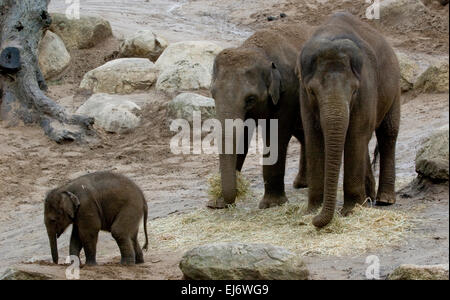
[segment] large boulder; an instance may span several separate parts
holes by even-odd
[[[449,93],[449,62],[447,58],[432,63],[425,72],[422,73],[417,80],[414,87],[417,91],[432,93]]]
[[[101,94],[94,94],[82,105],[77,109],[76,114],[89,116],[95,118],[95,124],[99,126],[108,132],[119,133],[125,133],[130,131],[138,126],[140,122],[140,111],[141,109],[135,102],[129,101],[127,97],[117,95]]]
[[[389,280],[449,280],[449,264],[435,265],[416,265],[406,264],[400,266],[391,273],[388,277]]]
[[[169,92],[173,92],[203,89],[209,89],[211,82],[213,66],[215,57],[223,49],[214,43],[205,41],[191,41],[170,44],[156,62],[156,66],[159,71],[158,81],[156,85],[157,89]]]
[[[109,22],[103,18],[91,16],[82,16],[78,19],[68,19],[65,14],[57,13],[51,13],[52,23],[50,27],[50,30],[60,36],[64,42],[66,47],[70,49],[74,48],[79,49],[85,49],[93,47],[100,42],[112,36],[112,30]]]
[[[410,91],[414,86],[420,71],[420,68],[416,61],[412,59],[406,54],[401,52],[396,52],[399,63],[401,76],[401,88],[402,92]]]
[[[5,273],[0,276],[0,280],[50,280],[53,278],[47,275],[34,272],[27,271],[14,268],[10,268],[5,271]]]
[[[155,62],[167,47],[168,45],[167,41],[153,33],[152,31],[148,30],[142,30],[144,31],[139,31],[130,37],[124,40],[120,46],[119,53],[120,57],[134,57],[147,58],[154,62]]]
[[[149,59],[143,58],[121,58],[109,62],[97,68],[86,73],[80,85],[80,88],[91,90],[95,93],[128,94],[138,91],[148,90],[155,82],[157,77],[157,72],[153,64]]]
[[[70,63],[71,57],[65,46],[63,41],[54,33],[48,30],[47,30],[44,36],[40,42],[38,52],[39,53],[38,60],[40,69],[45,79],[49,79],[58,75],[64,71],[68,67]]]
[[[215,117],[215,103],[214,99],[206,97],[193,93],[184,93],[180,94],[168,103],[168,113],[169,119],[173,120],[178,119],[182,119],[186,120],[192,124],[193,118],[193,112],[198,111],[201,113],[202,119],[207,119]]]
[[[433,181],[448,181],[449,177],[449,128],[448,127],[439,130],[424,142],[422,146],[417,153],[415,162],[416,164],[416,172],[421,175]]]
[[[210,244],[197,247],[185,253],[180,263],[180,268],[186,278],[197,280],[305,280],[309,278],[309,272],[305,264],[301,258],[282,248],[264,244],[221,243]]]

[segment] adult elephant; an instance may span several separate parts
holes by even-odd
[[[400,111],[399,63],[393,50],[383,37],[368,25],[348,13],[337,13],[318,29],[304,47],[297,63],[300,75],[301,112],[306,140],[306,153],[308,168],[309,200],[308,206],[311,211],[323,204],[322,212],[313,219],[313,224],[318,227],[323,227],[331,221],[335,211],[337,188],[343,151],[344,153],[344,205],[342,215],[350,214],[356,203],[364,204],[367,197],[374,198],[375,187],[368,150],[368,144],[375,130],[380,154],[380,174],[378,192],[375,200],[380,204],[395,204],[395,147],[399,129]]]
[[[267,164],[263,166],[263,174],[265,186],[265,193],[259,207],[267,208],[287,202],[284,185],[286,153],[289,141],[293,135],[302,143],[299,172],[294,182],[296,188],[306,187],[306,171],[304,151],[304,137],[301,123],[299,101],[299,85],[295,70],[296,61],[302,46],[308,39],[312,30],[306,26],[279,26],[274,28],[260,31],[254,34],[239,47],[223,50],[215,59],[211,92],[216,104],[216,110],[218,118],[222,125],[222,151],[220,155],[220,166],[222,189],[222,198],[208,202],[208,206],[212,208],[223,208],[235,202],[236,194],[236,172],[241,170],[248,151],[249,137],[247,130],[234,130],[232,136],[226,133],[225,127],[226,120],[267,120],[267,125],[272,118],[278,120],[277,142],[278,158],[274,164]],[[236,150],[225,152],[226,141],[244,142],[244,151],[239,154]],[[267,135],[265,143],[270,144],[271,137]]]

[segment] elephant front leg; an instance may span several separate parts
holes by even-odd
[[[96,258],[96,250],[98,238],[98,235],[99,231],[97,230],[89,230],[91,229],[84,230],[80,229],[80,237],[84,250],[86,258],[86,263],[88,266],[92,266],[97,265]]]
[[[74,224],[73,225],[70,242],[69,253],[70,256],[75,256],[79,258],[82,247],[82,243],[80,238],[79,235],[78,226]]]
[[[341,211],[341,215],[346,216],[352,212],[356,204],[364,205],[366,202],[366,185],[369,178],[368,175],[367,165],[370,164],[368,152],[368,143],[370,138],[361,135],[361,133],[352,134],[351,131],[348,135],[344,153],[344,205]]]
[[[269,145],[270,149],[269,153],[265,153],[263,159],[263,173],[265,192],[262,200],[259,205],[260,210],[281,205],[288,202],[285,192],[284,179],[287,148],[291,135],[283,135],[279,137],[279,142],[274,146],[270,144],[270,136],[266,138],[266,145]]]

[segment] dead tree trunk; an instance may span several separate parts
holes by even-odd
[[[67,141],[82,141],[95,134],[92,128],[93,118],[69,114],[60,106],[44,94],[43,90],[47,90],[46,84],[38,64],[38,44],[45,31],[51,23],[51,18],[47,11],[49,0],[0,0],[0,120],[6,121],[8,126],[12,126],[22,121],[26,124],[38,123],[49,138],[59,143]]]

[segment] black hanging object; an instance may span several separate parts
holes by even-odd
[[[12,47],[7,47],[1,52],[0,57],[0,70],[7,73],[14,73],[18,72],[21,68],[20,57],[20,52],[18,48]]]

